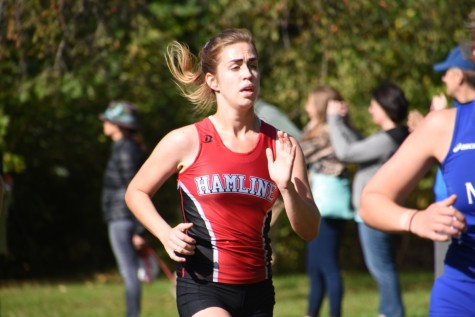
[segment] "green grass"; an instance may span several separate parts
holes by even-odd
[[[123,288],[118,277],[96,278],[92,281],[70,282],[1,282],[0,287],[0,317],[115,317],[124,315]],[[350,273],[344,272],[345,289],[344,306],[344,316],[353,317],[377,317],[377,308],[378,296],[375,284],[369,275],[365,273]],[[275,317],[303,317],[306,307],[306,297],[308,293],[308,278],[304,275],[274,276],[276,295]],[[401,278],[404,300],[407,312],[406,317],[427,316],[430,289],[432,284],[433,273],[402,273]],[[143,290],[142,317],[173,317],[178,316],[169,281],[162,276],[152,284],[144,284]],[[321,315],[328,316],[328,308],[326,300]]]

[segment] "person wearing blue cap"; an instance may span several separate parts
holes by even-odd
[[[469,54],[464,56],[464,52],[459,45],[451,51],[445,61],[434,65],[434,71],[445,72],[441,80],[446,84],[447,94],[455,99],[459,106],[448,109],[430,112],[417,129],[413,131],[392,158],[382,167],[365,187],[362,196],[360,215],[370,226],[387,231],[408,231],[418,236],[436,241],[452,241],[446,254],[443,274],[435,280],[431,293],[429,316],[433,317],[446,316],[475,316],[474,304],[475,300],[475,169],[472,164],[475,160],[475,63]],[[408,209],[402,205],[408,195],[434,163],[439,163],[446,186],[448,198],[433,203],[423,210]]]
[[[460,70],[466,70],[471,71],[475,70],[475,66],[474,61],[469,58],[466,53],[462,48],[462,46],[458,46],[452,49],[445,61],[435,64],[433,67],[434,70],[440,72],[445,71],[456,68]]]
[[[112,140],[111,152],[104,175],[102,195],[102,210],[104,220],[107,224],[110,243],[125,285],[126,309],[126,317],[136,317],[140,316],[141,296],[141,287],[138,274],[139,266],[139,255],[137,251],[145,247],[144,235],[146,231],[144,226],[140,224],[125,203],[125,194],[128,184],[145,160],[145,155],[143,147],[134,136],[138,130],[138,125],[135,105],[125,101],[111,101],[107,109],[99,117],[103,122],[103,133]]]

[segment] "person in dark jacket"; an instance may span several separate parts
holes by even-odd
[[[138,251],[145,246],[145,240],[143,236],[146,232],[144,227],[140,224],[128,208],[125,202],[125,193],[129,183],[142,164],[145,158],[145,153],[143,147],[134,137],[138,129],[135,105],[125,101],[112,101],[104,113],[99,116],[103,123],[103,133],[112,139],[111,151],[104,175],[102,198],[102,204],[103,218],[107,224],[110,243],[125,285],[126,309],[126,317],[138,317],[140,313],[141,299],[141,285],[138,277],[139,259]]]

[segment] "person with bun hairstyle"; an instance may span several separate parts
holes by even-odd
[[[102,207],[103,217],[108,227],[108,235],[115,258],[125,285],[126,317],[139,317],[141,308],[141,284],[138,276],[139,262],[139,250],[145,247],[146,241],[144,237],[146,233],[145,227],[138,222],[125,203],[125,193],[130,181],[143,163],[145,158],[144,148],[136,136],[138,131],[137,111],[135,105],[126,101],[111,101],[107,109],[99,117],[103,122],[103,133],[112,140],[111,151],[104,175],[102,195]]]
[[[127,204],[136,216],[163,245],[170,258],[177,262],[177,305],[180,316],[205,316],[222,317],[239,316],[258,317],[272,316],[275,299],[271,268],[272,251],[268,234],[274,201],[281,195],[291,227],[303,240],[311,240],[318,234],[320,217],[309,186],[304,158],[297,141],[286,133],[278,130],[259,118],[254,111],[254,104],[259,95],[260,81],[258,53],[250,32],[244,29],[227,29],[210,39],[202,48],[198,57],[192,54],[186,45],[175,41],[169,45],[166,57],[171,73],[181,88],[182,94],[194,105],[196,110],[209,116],[192,124],[172,130],[158,144],[131,182],[126,193]],[[178,192],[180,196],[183,221],[177,224],[168,223],[150,200],[172,175],[177,176]]]
[[[347,135],[348,130],[345,125],[344,118],[348,111],[348,106],[342,101],[331,101],[328,106],[327,113],[327,119],[330,129],[330,138],[337,157],[344,162],[359,164],[353,180],[352,189],[353,193],[353,206],[356,212],[355,219],[358,224],[358,232],[366,266],[378,285],[380,297],[378,311],[380,317],[401,317],[405,315],[399,280],[396,266],[395,251],[395,235],[372,228],[362,221],[359,215],[361,193],[366,184],[377,171],[393,154],[409,133],[408,128],[404,125],[408,112],[408,102],[402,89],[394,83],[384,83],[373,89],[368,110],[374,122],[380,130],[365,138],[360,137],[355,132],[351,138]],[[385,213],[382,207],[379,212]]]
[[[381,230],[395,232],[410,232],[420,237],[436,241],[451,241],[445,257],[445,263],[442,275],[435,280],[431,293],[429,312],[430,317],[454,316],[475,317],[474,305],[475,301],[475,174],[474,164],[475,160],[475,63],[470,52],[465,55],[462,47],[458,46],[452,50],[444,61],[433,66],[435,71],[444,72],[442,79],[446,87],[447,94],[455,99],[459,106],[430,112],[421,123],[409,136],[392,158],[381,168],[367,185],[362,194],[361,215],[367,224]],[[409,194],[434,164],[439,164],[448,195],[444,200],[430,204],[427,208],[420,210],[404,207],[403,204]]]

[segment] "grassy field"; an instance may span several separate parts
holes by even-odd
[[[0,282],[0,317],[114,317],[123,316],[124,307],[122,285],[118,277],[96,277],[91,281],[39,282],[24,282],[20,283]],[[345,283],[344,316],[353,317],[375,317],[378,298],[376,287],[372,279],[366,273],[348,273],[344,272]],[[306,275],[274,276],[276,295],[275,317],[303,317],[306,307],[306,297],[308,293],[308,281]],[[407,312],[406,317],[412,317],[427,316],[427,310],[433,274],[429,273],[401,273],[401,279],[404,300]],[[178,316],[170,283],[161,275],[153,284],[144,284],[142,317],[173,317]],[[328,310],[326,301],[321,316],[328,316]]]

